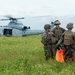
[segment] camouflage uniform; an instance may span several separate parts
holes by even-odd
[[[54,23],[55,27],[56,26],[52,31],[54,33],[55,37],[57,40],[54,46],[54,47],[56,51],[57,49],[56,47],[58,47],[56,45],[62,34],[63,33],[65,32],[65,29],[61,28],[59,25],[61,24],[59,20],[56,20]],[[56,52],[55,50],[55,55],[56,53]]]
[[[56,20],[54,23],[55,27],[56,26],[52,31],[55,35],[56,39],[57,37],[57,42],[59,40],[62,34],[63,32],[64,34],[65,29],[64,29],[58,26],[62,23],[59,22],[59,20]]]
[[[58,42],[57,44],[58,46],[61,42],[62,43],[64,47],[63,46],[64,50],[64,53],[65,61],[68,61],[66,60],[71,61],[73,60],[73,54],[74,50],[75,50],[73,46],[75,37],[72,31],[73,25],[73,23],[68,23],[66,28],[69,30],[67,30],[63,33],[61,38]]]
[[[46,59],[47,61],[49,58],[53,58],[53,45],[51,45],[55,42],[55,38],[52,36],[54,35],[53,32],[50,31],[51,27],[49,24],[46,24],[44,27],[45,31],[42,35],[42,40],[41,41],[44,45],[44,51]]]

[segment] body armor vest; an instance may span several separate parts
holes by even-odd
[[[55,35],[58,40],[60,38],[62,34],[62,30],[60,28],[55,30]]]
[[[66,31],[64,34],[64,45],[72,45],[73,43],[72,31]]]

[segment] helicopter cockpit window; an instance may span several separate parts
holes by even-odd
[[[8,24],[11,25],[16,25],[18,24],[14,21],[12,21]]]

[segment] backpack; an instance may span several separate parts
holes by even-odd
[[[64,36],[64,45],[72,45],[73,44],[73,40],[72,33],[73,35],[72,31],[65,31]]]

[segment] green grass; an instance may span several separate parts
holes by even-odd
[[[57,62],[55,59],[47,61],[45,59],[43,47],[42,43],[40,42],[41,40],[41,36],[39,35],[33,35],[35,36],[19,37],[7,37],[1,36],[0,39],[0,75],[75,75],[75,63],[71,62],[70,63],[66,63],[62,64]]]

